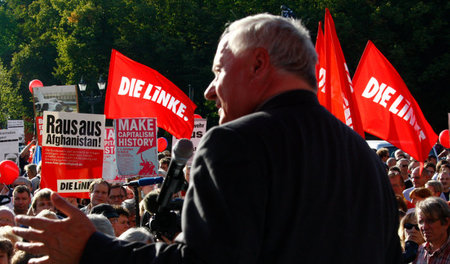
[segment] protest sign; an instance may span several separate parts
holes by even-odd
[[[38,142],[39,145],[42,145],[42,141],[43,127],[43,117],[41,116],[37,116],[36,119],[36,130]]]
[[[59,112],[51,112],[45,111],[43,119],[43,129],[41,181],[41,188],[49,188],[67,197],[89,198],[88,191],[89,184],[95,179],[102,177],[103,154],[103,145],[105,126],[105,119],[104,115],[83,114]]]
[[[7,128],[11,130],[16,130],[19,138],[19,142],[20,144],[24,144],[25,142],[24,123],[24,121],[22,120],[7,120]]]
[[[19,161],[19,136],[16,130],[7,129],[5,130],[0,130],[0,161],[5,160],[9,160],[14,161],[17,165]]]
[[[195,154],[197,148],[203,136],[206,132],[207,123],[207,119],[200,118],[196,118],[194,121],[194,127],[190,140],[193,144],[194,148],[194,154]],[[178,140],[174,137],[172,139],[172,150]],[[188,160],[187,164],[190,166],[192,162],[194,156],[193,154],[192,157]]]
[[[106,127],[105,133],[104,146],[103,172],[103,179],[109,182],[117,181],[120,182],[125,182],[125,178],[119,177],[118,172],[116,160],[116,150],[115,135],[115,131],[113,127]]]
[[[114,125],[116,132],[116,156],[117,166],[119,174],[119,178],[127,178],[136,176],[147,177],[152,177],[157,176],[158,165],[157,152],[157,141],[156,118],[135,118],[133,119],[116,119]]]
[[[77,91],[75,85],[66,85],[58,86],[33,87],[33,96],[35,117],[42,116],[44,111],[70,112],[74,113],[78,112],[78,108]]]

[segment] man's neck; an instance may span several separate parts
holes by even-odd
[[[442,237],[442,238],[436,241],[430,242],[429,241],[429,246],[431,250],[432,254],[433,253],[438,250],[447,242],[448,238],[448,236]]]

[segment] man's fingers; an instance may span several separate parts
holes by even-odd
[[[51,219],[47,218],[42,218],[27,216],[23,215],[19,215],[15,217],[17,223],[27,226],[30,226],[36,229],[44,230],[49,224],[52,224],[58,220]]]
[[[28,264],[47,264],[51,263],[49,257],[47,256],[42,256],[44,257],[30,259],[28,262]]]
[[[13,233],[24,238],[25,239],[29,241],[37,241],[44,242],[44,240],[46,237],[43,233],[42,231],[34,229],[27,229],[19,227],[13,227]]]
[[[51,196],[52,202],[54,203],[55,207],[61,211],[66,215],[71,218],[75,217],[81,213],[82,214],[83,214],[79,209],[73,206],[65,200],[58,194],[55,192],[53,192]]]
[[[34,255],[40,255],[40,256],[48,254],[48,252],[46,249],[44,244],[40,242],[17,242],[15,245],[16,248],[21,250],[25,251]]]

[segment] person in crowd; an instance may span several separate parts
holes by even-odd
[[[127,199],[127,193],[125,188],[119,183],[115,184],[113,184],[110,189],[109,198],[109,204],[114,205],[121,205],[123,201]]]
[[[24,251],[19,250],[15,252],[11,260],[11,264],[28,264],[28,262],[31,258],[38,257],[31,254]]]
[[[429,189],[431,191],[432,195],[432,196],[439,197],[440,197],[445,200],[445,197],[442,192],[444,187],[443,187],[442,183],[436,180],[429,180],[425,185],[425,187]]]
[[[429,155],[426,161],[427,163],[431,163],[435,165],[436,167],[437,161],[437,157],[434,155]]]
[[[22,240],[22,238],[13,233],[13,227],[9,226],[4,226],[0,227],[0,238],[5,238],[9,240],[13,245],[13,249],[17,242],[21,242]]]
[[[90,214],[100,214],[106,217],[111,223],[112,224],[118,220],[116,219],[120,216],[118,214],[112,205],[104,203],[96,205],[92,208]]]
[[[0,227],[8,225],[9,226],[15,226],[15,214],[13,210],[5,206],[0,206]]]
[[[117,239],[122,240],[130,242],[142,242],[140,243],[150,244],[155,243],[154,238],[150,231],[147,228],[143,227],[134,227],[127,230],[121,234]]]
[[[397,162],[396,162],[395,158],[391,157],[387,159],[386,164],[387,165],[389,169],[394,166],[395,166]]]
[[[37,165],[35,164],[27,164],[26,166],[25,164],[24,170],[25,172],[24,177],[26,177],[31,181],[35,176],[36,178],[37,172]]]
[[[13,208],[15,215],[23,214],[27,214],[27,212],[31,202],[31,196],[30,189],[25,185],[19,185],[14,188],[12,200],[13,200]]]
[[[423,237],[417,224],[417,220],[415,212],[410,212],[404,216],[400,222],[399,231],[399,236],[403,251],[403,263],[409,263],[413,261],[417,256],[418,248],[424,241]]]
[[[407,159],[408,157],[408,156],[403,150],[399,149],[398,149],[394,152],[394,156],[396,159],[398,161],[403,158]]]
[[[449,201],[450,187],[450,171],[448,171],[442,170],[438,175],[437,180],[442,183],[443,187],[443,189],[442,193],[445,198],[446,201]]]
[[[412,157],[408,166],[408,172],[412,172],[415,168],[420,167],[420,162],[419,162],[414,159]]]
[[[88,214],[87,216],[94,226],[97,231],[103,234],[105,234],[112,237],[115,237],[114,231],[113,227],[111,223],[106,216],[105,216],[101,214]]]
[[[159,162],[159,168],[166,172],[168,171],[168,169],[170,162],[170,157],[166,157],[162,158]]]
[[[133,199],[127,199],[122,203],[122,207],[126,209],[129,213],[129,220],[128,222],[130,227],[136,227],[136,211],[135,200]]]
[[[106,181],[100,178],[93,181],[91,183],[89,187],[90,203],[80,210],[86,214],[89,214],[92,208],[93,207],[99,204],[103,203],[107,203],[108,201],[110,190],[110,184]]]
[[[24,172],[24,167],[29,163],[30,151],[31,147],[35,145],[36,144],[36,140],[34,139],[28,143],[22,150],[19,155],[19,164],[20,174],[21,176]]]
[[[433,180],[437,180],[438,175],[441,171],[441,167],[444,165],[449,163],[449,161],[445,160],[439,160],[436,165],[436,170],[435,174],[432,178]]]
[[[419,202],[427,198],[432,196],[432,192],[427,188],[423,187],[420,187],[413,189],[410,194],[410,197],[413,204],[415,205]]]
[[[10,264],[13,253],[13,246],[10,240],[4,238],[0,238],[0,264]]]
[[[401,158],[401,159],[397,161],[397,165],[396,166],[400,169],[400,173],[405,183],[405,188],[409,188],[413,187],[413,184],[409,174],[408,168],[409,164],[409,160],[405,158]]]
[[[411,176],[411,178],[414,186],[407,189],[406,188],[403,192],[404,197],[409,201],[411,201],[410,193],[416,188],[423,187],[424,187],[425,183],[429,180],[428,174],[425,172],[420,173],[420,169],[421,168],[417,167],[412,171]]]
[[[41,160],[37,166],[37,172],[36,177],[32,178],[31,181],[32,188],[33,192],[39,189],[40,188],[41,172],[42,161]]]
[[[60,219],[60,217],[53,211],[48,209],[44,209],[40,211],[36,216],[37,217],[44,217],[50,219]]]
[[[13,189],[18,186],[21,185],[23,185],[27,187],[30,191],[31,194],[32,187],[31,182],[28,178],[20,176],[11,184],[11,186]]]
[[[390,156],[389,155],[389,150],[386,148],[381,148],[376,151],[376,152],[380,159],[383,163],[387,163],[386,162]]]
[[[123,207],[119,205],[115,205],[113,206],[118,216],[118,217],[116,221],[112,222],[112,223],[116,237],[118,237],[123,233],[130,228],[129,219],[129,211]]]
[[[435,197],[430,197],[418,203],[416,207],[416,213],[418,224],[425,241],[419,248],[417,257],[413,263],[415,264],[442,263],[450,263],[450,239],[449,235],[450,229],[450,209],[447,203],[442,199]]]
[[[391,183],[392,188],[395,194],[403,196],[403,192],[405,189],[405,185],[401,175],[398,172],[394,171],[389,171],[388,176]]]
[[[31,205],[28,210],[27,215],[36,215],[43,210],[46,209],[56,212],[56,210],[50,198],[52,192],[49,188],[45,188],[37,191],[32,200]]]
[[[436,172],[436,166],[435,164],[430,162],[426,162],[424,165],[424,169],[427,170],[428,173],[430,178],[433,177]]]
[[[395,198],[384,168],[376,154],[358,134],[333,116],[318,103],[316,73],[317,54],[307,31],[298,20],[266,14],[260,14],[241,19],[230,24],[221,37],[212,67],[215,77],[205,92],[205,98],[215,102],[219,110],[219,125],[209,130],[202,138],[194,157],[189,186],[184,203],[182,219],[183,231],[171,245],[162,243],[146,245],[139,243],[128,244],[96,232],[95,228],[80,211],[67,204],[56,192],[52,197],[57,207],[69,216],[64,221],[53,221],[24,216],[16,217],[17,221],[34,229],[15,228],[16,233],[34,242],[18,244],[19,249],[49,255],[49,261],[61,263],[217,263],[290,263],[294,261],[309,263],[400,263],[401,249],[398,233],[398,211]],[[51,229],[58,237],[46,238]]]

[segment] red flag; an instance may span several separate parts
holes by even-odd
[[[387,141],[406,152],[419,161],[423,161],[427,158],[430,151],[438,137],[426,120],[421,110],[398,73],[389,62],[374,45],[371,41],[369,41],[362,56],[353,79],[358,106],[360,107],[364,130]]]
[[[190,138],[194,124],[194,113],[196,106],[180,89],[158,72],[142,64],[136,62],[128,58],[115,50],[112,50],[108,81],[108,87],[105,102],[105,112],[106,118],[110,119],[140,117],[156,117],[158,126],[162,128],[178,138]]]
[[[361,136],[364,138],[364,133],[361,122],[360,116],[353,89],[351,80],[342,50],[335,29],[334,22],[328,9],[326,9],[325,20],[325,33],[324,37],[325,49],[325,65],[324,69],[326,70],[325,87],[326,97],[331,96],[329,108],[326,106],[331,113],[354,130]]]
[[[316,65],[316,74],[318,91],[317,92],[317,96],[320,104],[324,106],[325,108],[329,110],[331,109],[330,104],[331,97],[329,96],[330,94],[325,93],[325,89],[326,71],[325,66],[326,62],[325,60],[325,56],[324,37],[322,27],[322,23],[319,21],[318,29],[315,48],[318,55],[318,61]]]

